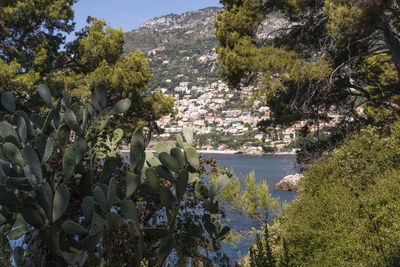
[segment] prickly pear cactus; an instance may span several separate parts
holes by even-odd
[[[131,105],[130,99],[123,99],[111,108],[107,107],[107,92],[101,86],[94,91],[88,104],[78,102],[64,91],[61,98],[54,99],[46,85],[39,85],[38,92],[49,111],[45,114],[28,114],[20,110],[16,110],[13,95],[8,92],[1,94],[1,105],[10,112],[12,120],[0,122],[0,246],[0,261],[7,262],[12,256],[17,266],[40,266],[44,264],[51,266],[79,265],[96,266],[100,264],[137,266],[144,262],[154,266],[163,266],[174,249],[184,258],[192,258],[205,263],[210,261],[198,251],[201,247],[207,250],[218,250],[220,241],[229,233],[229,226],[221,227],[219,219],[222,213],[215,198],[225,187],[229,181],[228,177],[222,176],[210,186],[203,178],[198,153],[193,146],[193,133],[184,129],[183,136],[177,135],[177,147],[171,147],[161,144],[157,144],[157,156],[145,150],[151,138],[152,128],[150,123],[146,133],[141,129],[133,129],[128,164],[125,160],[118,146],[124,134],[121,129],[116,129],[111,135],[107,135],[107,123],[113,115],[125,113]],[[195,226],[197,230],[184,236],[194,239],[195,248],[185,254],[180,248],[185,230]],[[196,214],[201,214],[201,219],[194,221],[185,220],[196,210]],[[13,247],[15,239],[19,245]]]

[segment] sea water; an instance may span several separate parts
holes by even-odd
[[[281,180],[284,176],[292,174],[299,173],[302,166],[298,164],[294,155],[262,155],[262,156],[238,154],[220,154],[200,153],[204,157],[212,157],[217,160],[217,164],[221,164],[225,167],[233,170],[238,177],[242,175],[244,177],[248,175],[251,171],[255,171],[256,181],[266,180],[272,197],[277,198],[282,208],[286,203],[290,203],[296,196],[296,192],[278,191],[274,190],[274,185]],[[221,252],[227,255],[230,260],[231,264],[239,260],[248,253],[249,248],[255,237],[250,234],[252,228],[259,228],[263,226],[263,223],[256,220],[252,220],[244,215],[240,215],[231,211],[226,205],[225,211],[230,220],[227,224],[234,231],[240,233],[243,237],[240,241],[233,246],[227,243],[222,243],[222,247]]]
[[[278,198],[279,202],[282,206],[292,201],[296,196],[295,192],[278,191],[274,190],[274,185],[281,180],[284,176],[292,174],[299,173],[302,166],[298,164],[294,155],[264,155],[260,156],[237,154],[203,154],[204,156],[216,158],[217,163],[221,163],[226,167],[233,170],[237,177],[241,175],[245,177],[247,174],[254,170],[257,181],[265,180],[269,186],[269,191],[273,197]],[[243,237],[234,247],[226,243],[222,243],[222,253],[226,254],[232,263],[239,260],[248,253],[249,248],[255,237],[250,234],[252,227],[256,228],[256,229],[261,227],[262,223],[256,220],[252,220],[243,215],[230,211],[229,207],[225,207],[226,214],[230,219],[229,225],[233,231],[240,233]]]

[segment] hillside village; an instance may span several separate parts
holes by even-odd
[[[270,118],[270,109],[259,101],[250,101],[250,94],[255,88],[243,88],[239,91],[229,89],[222,81],[218,80],[217,71],[218,67],[217,56],[214,48],[217,43],[213,32],[214,28],[214,21],[218,8],[213,7],[178,15],[173,14],[149,20],[141,25],[138,29],[126,33],[126,42],[125,51],[130,52],[139,49],[149,57],[154,76],[152,83],[152,89],[161,88],[162,92],[175,98],[176,115],[167,116],[158,121],[159,126],[165,129],[165,133],[159,136],[159,140],[173,140],[176,133],[181,132],[183,128],[190,128],[196,133],[198,140],[198,148],[204,150],[233,151],[256,154],[267,152],[283,152],[288,153],[295,151],[295,141],[298,136],[298,131],[305,125],[305,121],[298,123],[287,129],[271,129],[266,133],[259,132],[256,124],[262,120]],[[287,22],[278,16],[271,16],[260,28],[259,34],[264,35],[282,26]],[[332,126],[340,120],[334,111],[331,116],[333,120],[325,126]],[[311,131],[316,131],[318,127],[313,127]]]
[[[223,82],[219,81],[204,87],[196,86],[190,86],[189,82],[182,82],[176,87],[173,90],[172,96],[176,99],[175,106],[177,113],[172,116],[166,116],[158,121],[159,125],[166,131],[158,137],[162,140],[171,140],[175,138],[175,134],[182,132],[182,128],[191,128],[198,138],[198,148],[202,150],[227,151],[231,150],[244,153],[259,154],[265,152],[281,152],[289,153],[295,151],[295,141],[301,128],[305,126],[306,122],[301,121],[288,128],[275,128],[265,133],[258,131],[257,124],[261,121],[270,118],[270,109],[259,101],[250,101],[250,94],[255,89],[251,87],[243,88],[239,93],[231,90]],[[331,127],[338,123],[340,117],[336,113],[332,112],[331,116],[332,120],[328,123],[319,126],[320,128],[325,126]],[[318,129],[315,125],[310,131],[315,131]],[[168,92],[164,87],[164,91],[167,95]],[[244,138],[245,142],[238,141]]]

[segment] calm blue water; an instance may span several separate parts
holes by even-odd
[[[233,170],[238,177],[241,175],[245,176],[250,172],[254,170],[257,181],[266,180],[269,186],[269,190],[272,196],[279,199],[279,203],[283,205],[290,202],[296,197],[296,193],[292,192],[278,191],[274,191],[274,185],[281,180],[284,176],[297,173],[300,171],[301,165],[297,164],[295,155],[264,155],[260,156],[248,155],[226,154],[209,154],[202,153],[203,156],[216,158],[217,162],[222,164],[226,167]],[[228,224],[232,230],[238,232],[244,236],[238,244],[233,247],[225,243],[222,244],[222,253],[225,253],[229,258],[232,264],[240,259],[247,254],[250,245],[255,238],[248,234],[252,227],[258,228],[263,225],[257,221],[248,219],[244,216],[239,215],[230,211],[229,207],[225,207],[226,213],[230,220]]]
[[[232,168],[236,175],[241,175],[245,176],[254,169],[257,180],[266,180],[268,184],[271,195],[276,198],[279,197],[279,201],[281,205],[291,202],[297,194],[293,192],[275,191],[273,185],[280,181],[284,176],[300,172],[301,165],[297,164],[295,156],[289,155],[265,155],[261,156],[228,154],[203,154],[204,156],[216,158],[218,163],[222,163],[226,168]],[[248,253],[249,245],[254,238],[249,235],[249,230],[253,227],[257,228],[261,226],[260,222],[252,220],[229,211],[229,207],[225,207],[228,217],[232,220],[228,223],[232,230],[240,232],[245,237],[234,247],[224,243],[222,246],[222,252],[226,254],[230,259],[232,264],[239,259]]]

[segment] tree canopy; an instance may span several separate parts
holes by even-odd
[[[165,96],[157,91],[153,92],[149,91],[150,81],[152,76],[148,60],[141,52],[137,51],[133,53],[123,54],[123,47],[126,40],[122,29],[112,29],[104,20],[93,17],[88,17],[88,25],[76,34],[77,39],[65,44],[66,35],[74,31],[73,14],[73,5],[76,1],[68,0],[41,0],[39,1],[3,1],[0,5],[0,90],[13,92],[17,98],[17,104],[23,109],[26,103],[31,103],[30,107],[34,110],[39,100],[35,93],[39,82],[47,83],[55,96],[59,96],[65,91],[83,100],[87,99],[95,87],[102,86],[107,87],[110,95],[110,103],[116,103],[120,98],[129,97],[133,103],[126,119],[116,121],[123,127],[127,126],[131,127],[141,122],[150,122],[158,119],[162,116],[173,112],[173,99]]]
[[[217,50],[221,67],[220,76],[233,87],[239,87],[244,84],[254,84],[259,87],[258,96],[264,98],[272,111],[274,124],[289,124],[297,120],[307,119],[311,123],[326,120],[328,111],[335,110],[344,113],[343,125],[349,125],[350,116],[353,125],[359,121],[375,122],[385,120],[392,117],[400,111],[398,90],[400,70],[399,15],[399,1],[317,1],[303,0],[299,1],[247,0],[223,0],[224,9],[218,13],[216,23],[216,33],[219,43]],[[280,20],[278,29],[268,29],[266,22],[275,20]],[[365,116],[360,116],[356,111],[358,107],[363,107]]]
[[[277,226],[280,237],[285,240],[290,253],[291,262],[297,266],[399,266],[399,245],[400,233],[398,225],[399,217],[398,207],[400,202],[397,192],[399,188],[399,122],[395,122],[390,135],[382,134],[376,127],[369,127],[346,139],[341,147],[333,150],[329,157],[324,158],[307,169],[299,194],[299,198],[286,207],[278,220]]]

